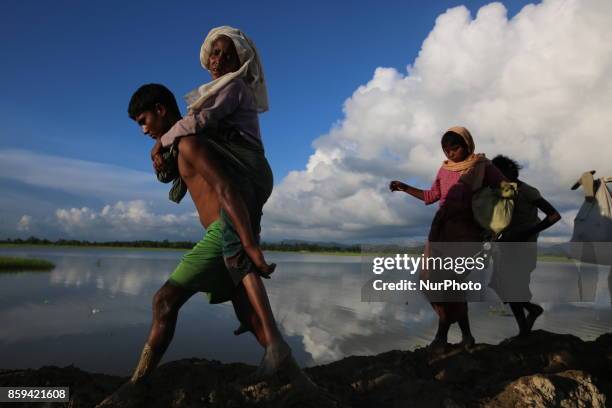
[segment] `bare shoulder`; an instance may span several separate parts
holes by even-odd
[[[199,147],[199,143],[195,134],[181,137],[178,141],[178,146],[179,154],[188,159],[194,155],[198,151]]]

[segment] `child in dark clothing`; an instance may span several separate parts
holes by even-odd
[[[530,302],[532,297],[529,287],[531,272],[536,268],[537,254],[537,240],[539,232],[548,228],[561,219],[560,213],[547,201],[543,198],[538,190],[518,178],[520,167],[517,162],[503,155],[498,155],[491,162],[512,182],[517,183],[518,189],[518,194],[516,199],[511,224],[503,231],[497,257],[494,263],[494,271],[491,286],[504,301],[508,302],[517,322],[519,329],[519,335],[523,336],[529,334],[537,318],[542,314],[543,310],[539,305]],[[538,217],[538,209],[546,213],[546,218],[541,221]],[[524,311],[528,311],[526,317]]]

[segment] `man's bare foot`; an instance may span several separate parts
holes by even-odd
[[[270,279],[270,275],[275,271],[276,265],[275,263],[269,264],[270,265],[264,263],[263,265],[256,265],[260,276],[266,279]]]
[[[251,247],[247,247],[245,246],[244,250],[248,256],[254,264],[260,276],[264,278],[269,279],[271,274],[273,273],[276,267],[276,263],[268,264],[265,259],[262,251],[259,246]]]
[[[327,391],[316,384],[299,366],[292,355],[289,347],[283,340],[275,345],[268,347],[260,365],[254,374],[250,375],[245,382],[251,384],[267,381],[279,381],[284,384],[290,384],[287,394],[278,406],[303,406],[306,401],[306,406],[316,406],[320,408],[331,407],[340,407],[339,401]]]
[[[142,406],[147,392],[147,386],[143,381],[135,383],[131,381],[124,384],[112,394],[99,403],[95,408],[125,408]]]
[[[281,340],[268,346],[265,351],[264,355],[257,369],[248,379],[249,382],[256,382],[263,381],[275,375],[282,369],[289,369],[289,371],[295,371],[293,365],[296,364],[291,353],[291,349],[285,341]],[[287,368],[283,366],[288,365]]]

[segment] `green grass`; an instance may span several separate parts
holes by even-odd
[[[18,271],[28,271],[32,270],[41,271],[47,271],[52,270],[55,266],[54,264],[48,261],[40,259],[26,258],[10,257],[0,256],[0,271],[4,272],[9,271],[9,272]]]

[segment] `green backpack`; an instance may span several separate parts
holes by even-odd
[[[475,192],[472,198],[472,208],[474,216],[479,225],[488,231],[498,234],[508,227],[511,221],[514,208],[514,201],[518,192],[518,187],[516,183],[502,181],[499,188],[493,188],[486,186],[481,188]]]

